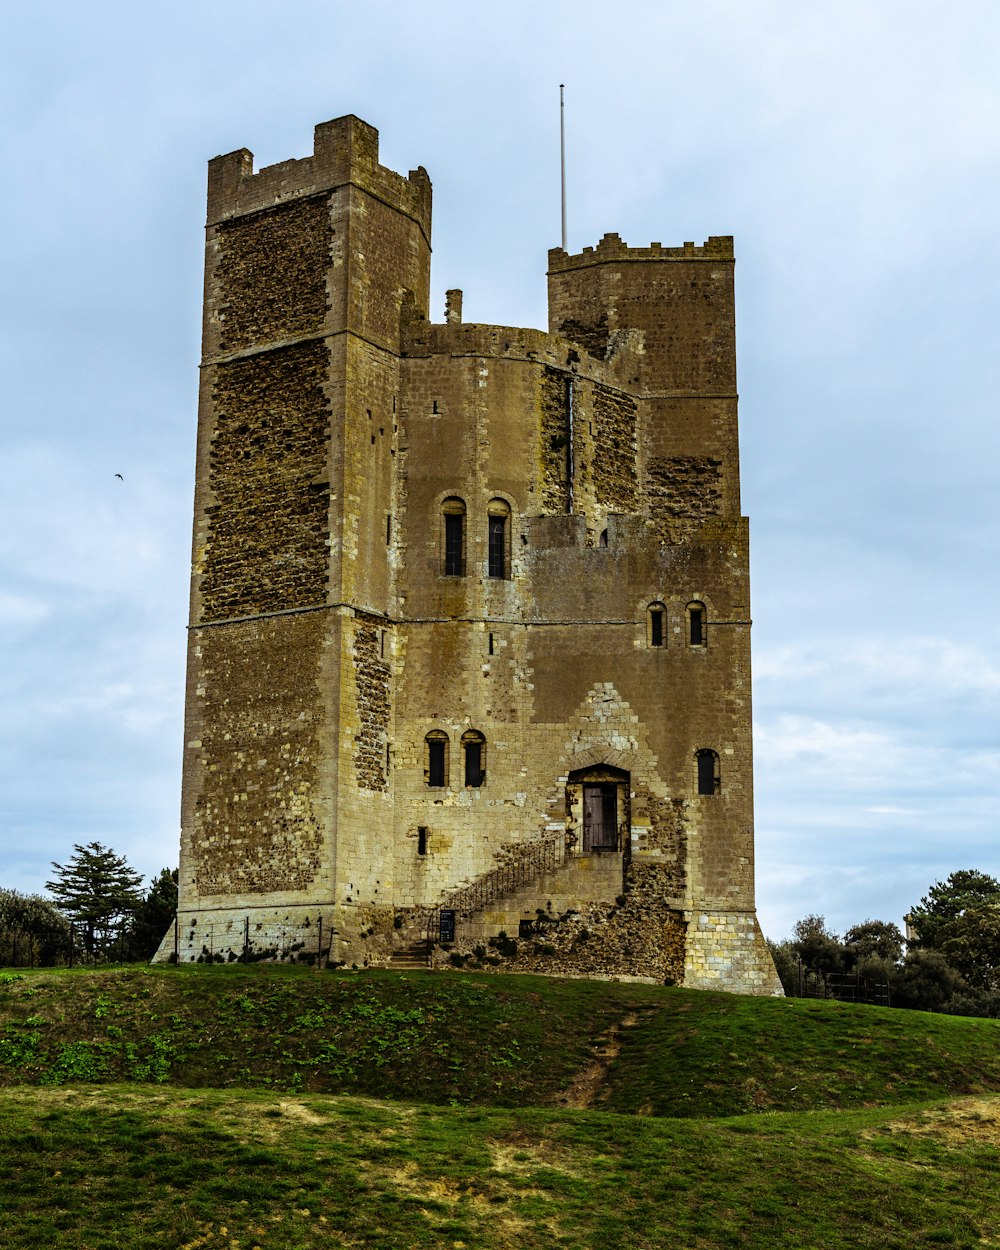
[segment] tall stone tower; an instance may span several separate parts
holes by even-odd
[[[378,165],[377,132],[353,116],[317,126],[313,156],[254,171],[245,149],[211,161],[188,678],[179,915],[158,959],[317,958],[358,966],[401,960],[578,975],[628,976],[757,993],[781,993],[754,911],[747,524],[739,505],[732,240],[630,249],[615,234],[577,255],[549,252],[549,332],[461,323],[461,291],[450,292],[444,323],[428,320],[431,186],[423,168],[404,178]]]

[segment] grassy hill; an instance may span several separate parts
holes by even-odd
[[[1000,1026],[997,1022],[798,1000],[763,1000],[650,986],[461,974],[322,974],[260,966],[237,968],[0,972],[0,1241],[5,1246],[246,1248],[444,1246],[458,1250],[549,1247],[900,1247],[995,1244],[1000,1168]]]

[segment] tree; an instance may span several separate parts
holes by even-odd
[[[968,995],[969,987],[962,977],[938,951],[918,949],[908,953],[892,985],[892,1002],[896,1006],[914,1009],[948,1013],[956,996]]]
[[[767,944],[784,992],[788,997],[797,996],[799,992],[799,978],[798,957],[790,940],[785,939],[779,943],[774,942],[768,939]]]
[[[177,909],[178,887],[178,870],[163,868],[154,880],[135,912],[129,936],[129,953],[131,958],[148,960],[152,958],[165,934],[173,922]]]
[[[1000,881],[977,870],[961,870],[951,874],[945,882],[936,883],[907,918],[917,936],[912,944],[915,949],[939,952],[956,971],[974,988],[984,990],[997,988],[1000,977]]]
[[[24,895],[14,890],[0,888],[0,966],[50,966],[67,960],[70,951],[71,935],[69,922],[49,901],[37,895]]]
[[[873,958],[894,963],[901,959],[904,938],[902,933],[895,923],[869,919],[848,929],[844,935],[844,947],[850,963],[855,965]]]
[[[74,854],[65,865],[53,862],[56,873],[55,879],[46,883],[46,888],[52,895],[56,905],[72,922],[80,927],[87,955],[92,959],[108,958],[122,921],[131,915],[142,901],[141,888],[142,876],[128,865],[125,858],[97,842],[74,846]]]
[[[840,972],[844,967],[844,948],[838,936],[827,928],[825,918],[821,915],[809,915],[795,923],[793,930],[792,946],[798,957],[809,970],[824,975]]]

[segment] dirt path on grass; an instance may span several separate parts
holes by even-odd
[[[556,1105],[582,1109],[591,1108],[606,1095],[607,1078],[610,1066],[622,1049],[622,1034],[624,1030],[635,1027],[640,1018],[640,1010],[632,1010],[612,1025],[594,1041],[594,1057],[576,1073],[568,1087],[556,1099]]]
[[[882,1132],[929,1135],[948,1142],[962,1145],[970,1143],[1000,1146],[1000,1100],[996,1096],[987,1098],[967,1097],[956,1100],[943,1107],[921,1112],[916,1115],[887,1122],[882,1128]],[[869,1131],[863,1136],[874,1137],[877,1131]]]

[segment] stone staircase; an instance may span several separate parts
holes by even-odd
[[[435,908],[426,909],[427,947],[437,942],[439,937],[442,912],[453,912],[455,917],[467,918],[486,909],[500,900],[514,895],[529,885],[556,871],[566,862],[566,831],[560,830],[542,839],[522,845],[511,858],[482,874],[471,882],[453,889],[445,894]]]
[[[404,970],[425,969],[429,968],[429,946],[425,939],[394,950],[390,958],[388,966],[392,969],[400,971]]]
[[[567,909],[588,901],[610,901],[623,891],[622,852],[592,853],[581,856],[567,854],[566,833],[561,829],[544,838],[519,846],[505,863],[494,866],[472,881],[447,891],[433,907],[420,907],[411,912],[397,938],[401,945],[390,956],[389,967],[399,969],[425,968],[431,966],[432,951],[442,942],[442,913],[455,924],[455,940],[484,940],[502,929],[516,937],[520,917],[534,918],[540,898],[544,896]]]

